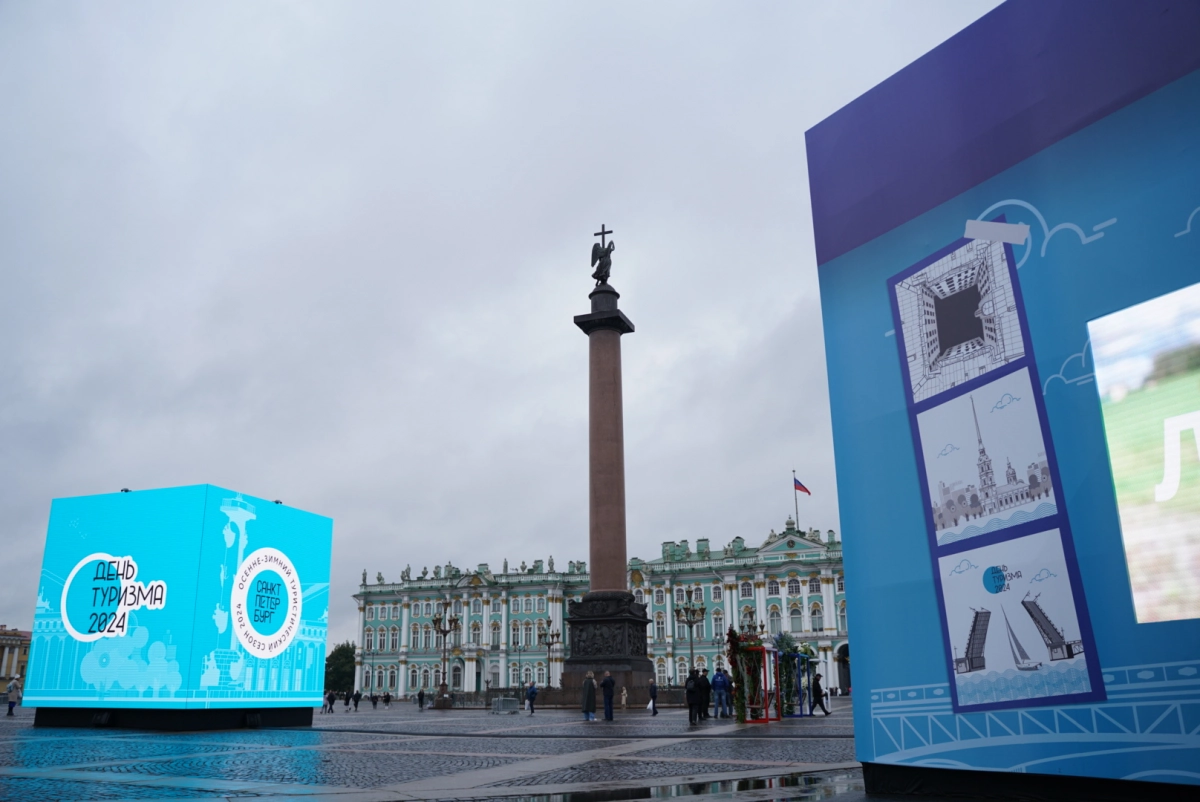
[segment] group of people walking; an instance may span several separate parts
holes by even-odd
[[[351,705],[353,705],[353,712],[357,712],[360,701],[366,697],[371,703],[373,709],[377,709],[380,701],[384,703],[385,709],[390,709],[390,703],[393,698],[390,692],[386,692],[381,696],[372,692],[369,696],[364,697],[360,690],[356,690],[352,693],[348,692],[339,693],[331,690],[327,692],[324,698],[324,704],[321,711],[322,714],[331,714],[335,712],[335,703],[341,697],[344,702],[344,708],[346,712],[351,712]]]
[[[697,670],[693,667],[684,684],[685,696],[689,711],[689,723],[694,725],[715,716],[717,718],[729,718],[733,716],[731,701],[732,681],[722,668],[718,667],[710,680],[707,668]],[[713,716],[709,714],[709,707],[713,707]]]

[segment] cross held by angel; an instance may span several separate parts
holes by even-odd
[[[595,269],[591,277],[596,280],[596,286],[607,282],[611,269],[611,254],[615,249],[615,241],[605,242],[606,236],[614,232],[606,229],[603,223],[600,232],[595,232],[594,236],[601,237],[601,243],[593,243],[591,258],[591,264]]]

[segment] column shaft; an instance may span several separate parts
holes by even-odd
[[[622,391],[620,331],[600,328],[589,335],[590,397],[589,423],[590,481],[590,590],[626,591],[626,537]]]

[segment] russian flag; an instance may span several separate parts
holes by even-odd
[[[797,479],[794,478],[794,490],[801,492],[811,496],[811,492]]]

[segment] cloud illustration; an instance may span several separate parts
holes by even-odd
[[[1042,213],[1033,205],[1023,200],[1010,198],[995,203],[978,216],[976,220],[984,220],[996,210],[1006,206],[1015,206],[1025,209],[1034,215],[1040,226],[1043,238],[1039,256],[1045,257],[1047,248],[1054,235],[1060,231],[1069,230],[1076,234],[1081,244],[1085,245],[1105,236],[1102,230],[1118,222],[1116,218],[1111,218],[1093,226],[1091,234],[1087,234],[1075,223],[1063,223],[1050,227]],[[1034,237],[1032,231],[1027,240],[1024,253],[1019,260],[1016,266],[1019,270],[1031,255]]]
[[[978,567],[965,558],[949,572],[952,574],[963,574],[970,570],[975,569]]]
[[[1091,345],[1089,336],[1079,352],[1072,354],[1065,359],[1060,368],[1059,372],[1046,379],[1043,386],[1043,395],[1045,396],[1051,383],[1058,380],[1069,386],[1089,383],[1095,378]]]
[[[1041,582],[1058,576],[1047,569],[1043,568],[1035,575],[1031,578],[1030,582]]]
[[[1173,235],[1176,239],[1191,233],[1193,220],[1200,211],[1200,207],[1198,207],[1192,211],[1187,220],[1187,223],[1185,229]]]
[[[951,443],[949,443],[936,455],[939,457],[947,456],[952,453],[961,449]]]
[[[1010,393],[1005,393],[997,402],[993,407],[991,411],[1002,410],[1012,404],[1021,400],[1019,397],[1015,397]]]

